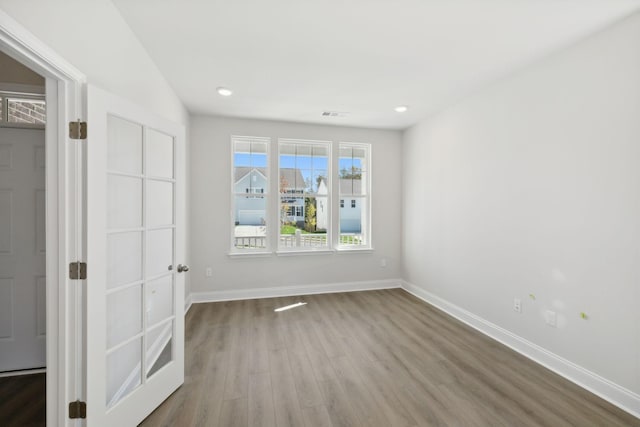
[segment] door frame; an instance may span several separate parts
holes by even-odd
[[[83,120],[86,116],[84,97],[86,77],[7,14],[0,9],[0,50],[46,78],[47,123],[45,129],[46,163],[46,273],[47,277],[46,294],[46,375],[47,425],[78,426],[77,422],[68,418],[67,403],[84,397],[82,338],[83,330],[83,295],[84,281],[71,281],[67,273],[69,262],[84,260],[84,201],[83,166],[85,141],[69,139],[67,130],[69,121]]]

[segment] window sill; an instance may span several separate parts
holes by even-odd
[[[262,257],[270,257],[273,253],[274,252],[266,251],[268,252],[262,251],[249,251],[245,252],[229,252],[228,255],[231,258],[241,258]]]
[[[337,248],[336,247],[335,252],[339,254],[361,254],[372,253],[374,252],[374,248],[369,247],[361,248],[356,247],[350,248],[343,247],[341,248]]]
[[[276,252],[277,256],[297,256],[318,255],[330,255],[335,253],[335,250],[331,249],[324,249],[320,250],[282,250]]]

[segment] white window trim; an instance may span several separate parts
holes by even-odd
[[[258,137],[252,136],[230,135],[230,144],[231,148],[230,153],[230,224],[230,235],[229,244],[230,250],[228,254],[231,256],[261,256],[270,255],[273,250],[271,244],[272,227],[271,212],[271,200],[274,198],[271,192],[272,188],[272,168],[271,153],[272,139],[269,137]],[[235,193],[235,142],[242,140],[253,142],[266,142],[267,170],[266,176],[267,182],[266,188],[268,191],[260,195],[266,199],[265,216],[266,227],[265,248],[246,248],[240,249],[235,247],[235,200],[236,196],[246,196],[246,193]]]

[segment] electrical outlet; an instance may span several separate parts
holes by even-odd
[[[212,277],[213,273],[212,269],[211,267],[207,267],[205,273],[206,277]]]
[[[387,267],[387,262],[386,258],[382,258],[380,261],[380,267],[385,268]]]
[[[555,328],[557,325],[557,316],[556,312],[549,310],[548,309],[545,313],[545,317],[546,323],[550,326]]]
[[[521,313],[522,311],[521,299],[515,298],[513,308],[515,312]]]

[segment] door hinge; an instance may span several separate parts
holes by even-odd
[[[78,120],[74,122],[69,122],[69,135],[70,139],[81,140],[87,138],[87,122],[82,121]]]
[[[75,280],[83,280],[87,279],[87,264],[83,262],[73,262],[69,264],[69,273],[70,279]]]
[[[82,419],[86,419],[86,403],[79,400],[69,403],[69,419],[76,419],[80,418]]]

